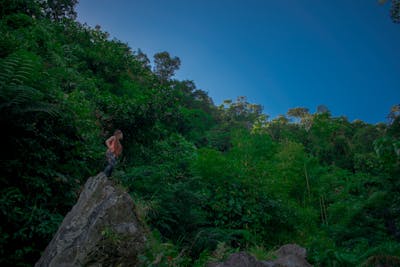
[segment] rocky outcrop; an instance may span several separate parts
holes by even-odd
[[[89,178],[76,204],[66,216],[52,240],[47,247],[39,261],[36,263],[35,267],[55,266],[59,267],[80,266],[138,266],[138,254],[143,250],[145,243],[145,237],[141,226],[135,214],[134,205],[133,201],[129,195],[121,189],[114,186],[102,172],[99,175]]]
[[[207,267],[309,267],[313,266],[306,261],[306,249],[294,244],[289,244],[283,246],[275,252],[277,259],[270,261],[259,261],[251,255],[245,252],[240,252],[230,255],[226,261],[221,263],[210,263]]]

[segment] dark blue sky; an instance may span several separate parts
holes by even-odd
[[[98,24],[112,36],[126,43],[135,51],[138,47],[151,58],[156,52],[167,51],[172,55],[180,57],[182,64],[175,78],[193,80],[199,89],[207,91],[217,105],[226,99],[234,99],[238,96],[247,96],[250,102],[260,104],[264,107],[264,112],[273,118],[293,107],[307,107],[314,113],[318,105],[325,104],[335,116],[345,115],[351,120],[360,119],[370,123],[385,121],[391,106],[400,103],[400,24],[393,24],[389,16],[389,3],[383,6],[374,0],[198,0],[80,0],[77,10],[78,20],[92,26]]]

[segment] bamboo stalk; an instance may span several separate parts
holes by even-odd
[[[326,209],[325,200],[324,196],[322,196],[323,211],[323,212],[325,220],[325,224],[328,225],[327,213]]]
[[[308,173],[307,171],[305,161],[304,163],[304,169],[306,181],[306,183],[308,194],[309,199],[310,201],[311,197],[310,187]]]
[[[322,223],[323,225],[324,223],[323,208],[322,207],[322,197],[320,197],[319,200],[320,207],[320,211]]]

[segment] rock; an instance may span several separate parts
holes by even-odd
[[[275,253],[278,257],[279,258],[273,262],[276,264],[278,264],[278,266],[293,267],[308,267],[312,266],[306,260],[307,255],[306,250],[306,249],[299,246],[295,244],[287,244],[278,249]]]
[[[246,252],[239,252],[237,253],[231,254],[225,262],[221,263],[211,263],[207,266],[210,267],[264,267],[269,265],[266,265],[260,261],[256,260],[256,258]]]
[[[276,264],[273,266],[295,267],[309,267],[313,266],[311,265],[303,258],[301,258],[295,255],[286,255],[286,256],[276,259],[278,260],[272,261]]]
[[[299,246],[295,244],[290,244],[280,247],[275,253],[278,258],[272,261],[259,261],[251,255],[246,252],[240,252],[230,255],[226,261],[221,263],[212,263],[208,264],[208,267],[309,267],[313,266],[306,261],[306,249]]]
[[[306,258],[307,256],[306,249],[299,246],[300,245],[294,244],[287,244],[282,246],[274,253],[278,256],[276,257],[284,257],[288,255],[294,255],[301,258]]]
[[[80,196],[77,202],[70,212],[67,214],[55,235],[45,250],[40,260],[36,263],[35,267],[58,266],[56,267],[89,266],[139,266],[138,254],[144,249],[145,241],[144,231],[135,214],[133,199],[127,193],[120,189],[115,187],[111,181],[102,173],[96,176],[88,179]]]

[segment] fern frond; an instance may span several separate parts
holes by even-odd
[[[62,115],[62,111],[58,109],[58,106],[53,104],[45,103],[40,103],[38,104],[27,106],[22,109],[21,108],[21,113],[44,113],[49,116],[55,118],[55,117],[59,117]]]
[[[32,58],[35,56],[27,52],[20,51],[12,54],[7,57],[0,62],[0,85],[4,86],[8,84],[15,85],[19,84],[23,84],[31,80],[35,71],[36,66],[36,62]]]
[[[44,113],[51,117],[56,117],[61,116],[61,112],[56,105],[48,102],[45,97],[45,94],[29,85],[29,83],[35,75],[37,64],[34,59],[34,55],[27,52],[17,52],[0,61],[0,113],[4,116],[8,116],[11,114],[18,116],[23,116],[29,113]]]
[[[29,101],[39,100],[43,95],[40,91],[36,89],[29,86],[21,85],[10,85],[5,87],[0,90],[0,101],[3,102],[9,102],[10,105],[19,105],[23,104],[28,101],[31,102]]]
[[[20,85],[11,85],[0,91],[0,112],[4,114],[11,113],[15,114],[38,113],[45,113],[52,117],[56,117],[61,116],[61,112],[55,104],[48,103],[43,100],[44,94],[38,90],[34,88],[28,86]]]

